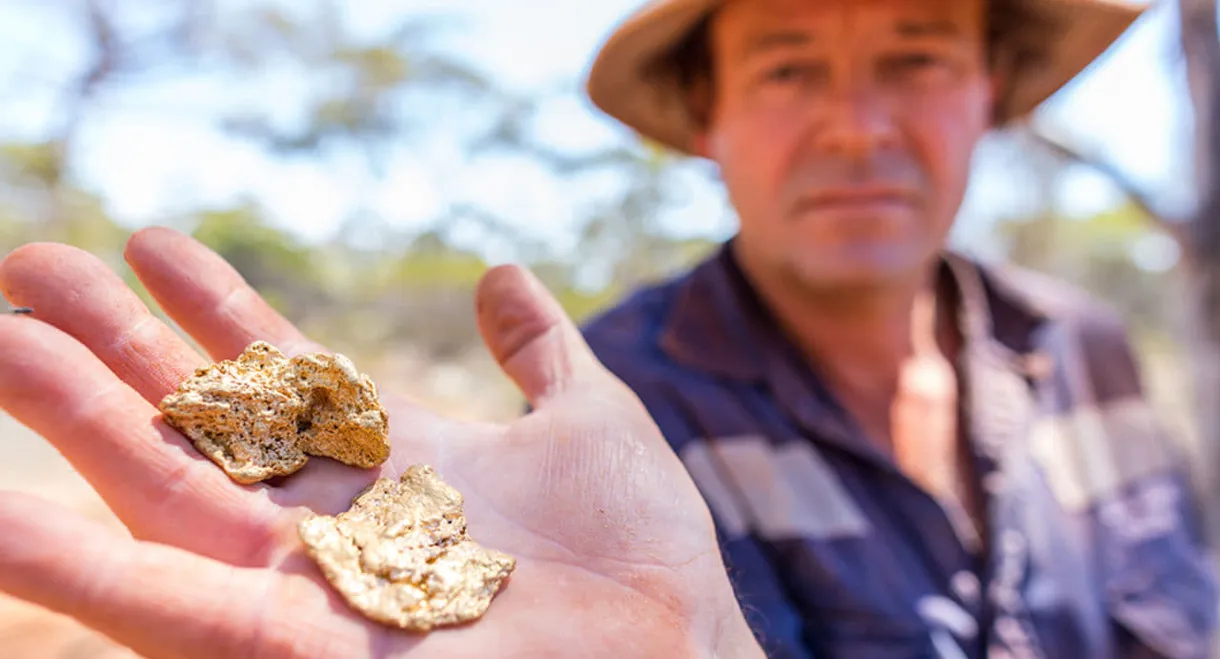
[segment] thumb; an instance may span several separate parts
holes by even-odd
[[[508,265],[491,268],[481,279],[476,292],[476,309],[479,329],[485,344],[503,370],[514,382],[535,408],[544,406],[547,400],[574,386],[596,381],[606,375],[604,369],[593,354],[576,327],[555,299],[535,276],[519,266]]]

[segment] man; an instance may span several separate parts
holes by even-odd
[[[967,183],[972,151],[987,129],[1020,118],[1103,52],[1140,12],[1125,4],[1093,0],[664,0],[640,9],[609,38],[591,69],[587,90],[598,107],[655,142],[716,163],[740,220],[740,231],[720,251],[685,275],[644,290],[588,324],[583,333],[601,361],[638,393],[711,506],[738,598],[771,657],[1195,657],[1206,655],[1217,597],[1198,542],[1184,470],[1144,400],[1130,346],[1116,314],[1063,285],[1011,269],[983,267],[944,248]]]

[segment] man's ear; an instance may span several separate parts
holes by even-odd
[[[711,159],[710,148],[710,139],[705,129],[700,129],[695,132],[691,139],[689,147],[690,151],[696,156],[703,158]]]
[[[1008,81],[1008,76],[1000,72],[991,73],[989,89],[990,96],[989,101],[993,107],[998,108],[1002,99],[1002,95]]]
[[[993,61],[988,77],[988,87],[990,114],[994,122],[998,122],[1002,111],[1004,111],[1007,100],[1004,93],[1011,78],[1010,58],[1003,56],[999,56]]]
[[[695,125],[688,149],[696,156],[704,158],[711,158],[710,147],[709,126],[713,109],[712,104],[712,91],[710,83],[705,77],[694,83],[686,93],[687,113]]]

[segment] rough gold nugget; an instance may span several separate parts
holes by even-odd
[[[382,464],[389,456],[388,415],[378,400],[376,387],[369,377],[358,373],[351,361],[342,355],[310,354],[289,358],[266,342],[254,342],[237,358],[199,369],[161,402],[160,408],[167,422],[190,438],[197,448],[239,483],[248,484],[296,472],[305,465],[311,455],[328,457],[356,467],[369,468]]]
[[[517,562],[507,554],[478,545],[467,533],[460,492],[443,482],[430,466],[414,465],[397,481],[381,478],[354,500],[352,507],[336,517],[316,515],[302,521],[298,530],[310,556],[318,563],[327,579],[355,610],[376,621],[412,631],[426,631],[435,627],[464,623],[481,617]]]

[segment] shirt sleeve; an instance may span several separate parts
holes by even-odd
[[[1212,572],[1202,546],[1185,479],[1178,474],[1147,480],[1127,495],[1106,504],[1100,510],[1096,526],[1101,544],[1107,606],[1115,628],[1116,656],[1121,659],[1180,659],[1209,657],[1216,616],[1216,593]]]
[[[1083,351],[1106,439],[1107,460],[1118,473],[1120,485],[1110,495],[1100,498],[1093,509],[1093,530],[1099,554],[1106,607],[1114,627],[1115,657],[1122,659],[1181,659],[1211,656],[1217,609],[1216,579],[1204,548],[1199,505],[1191,487],[1187,463],[1174,438],[1146,400],[1133,347],[1123,327],[1112,321],[1083,333]]]

